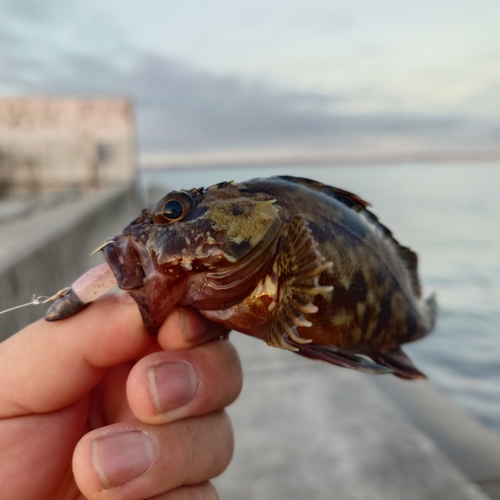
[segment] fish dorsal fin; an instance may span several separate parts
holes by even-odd
[[[310,339],[301,338],[296,327],[309,327],[313,324],[304,318],[304,314],[314,314],[319,310],[313,303],[314,297],[319,294],[330,293],[334,288],[330,286],[320,286],[319,277],[322,273],[331,267],[332,263],[326,260],[319,250],[318,245],[308,227],[307,222],[302,216],[295,216],[282,238],[279,252],[275,262],[274,268],[278,281],[278,296],[276,302],[265,338],[267,343],[275,347],[297,351],[296,347],[287,342],[289,338],[296,344],[311,343]]]
[[[411,249],[402,245],[395,239],[391,230],[381,223],[376,215],[367,208],[372,205],[360,197],[350,192],[324,184],[320,182],[309,179],[290,176],[280,176],[278,178],[291,182],[303,185],[332,197],[340,201],[358,213],[362,213],[382,234],[386,238],[391,242],[408,272],[411,286],[413,292],[417,298],[421,298],[421,288],[418,276],[418,257]]]
[[[324,193],[337,199],[356,211],[359,212],[372,205],[351,192],[327,185],[315,180],[304,178],[289,176],[277,176],[281,179],[303,185],[320,192]]]

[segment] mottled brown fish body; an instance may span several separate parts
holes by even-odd
[[[310,327],[297,327],[298,335],[311,340],[314,345],[333,346],[342,353],[365,354],[382,362],[382,357],[395,353],[401,363],[401,344],[419,339],[428,333],[434,325],[435,304],[432,298],[429,302],[422,302],[416,269],[416,256],[412,251],[398,244],[387,229],[366,209],[367,204],[350,194],[312,181],[291,179],[264,179],[245,183],[239,191],[265,193],[277,199],[281,208],[280,217],[285,224],[291,225],[297,216],[304,218],[321,254],[333,265],[319,276],[319,286],[333,286],[333,291],[316,296],[314,303],[318,310],[314,313],[304,313],[304,318],[311,323]],[[213,319],[223,319],[230,326],[235,323],[240,331],[260,336],[255,327],[256,319],[263,330],[269,319],[268,307],[272,301],[261,286],[241,304],[235,307],[230,321],[227,309],[223,314],[207,314]],[[274,276],[278,290],[287,276]],[[403,374],[411,378],[421,375],[409,365],[411,373]],[[293,254],[294,248],[286,248],[281,251]]]
[[[391,372],[403,378],[424,377],[400,349],[401,344],[421,338],[433,328],[436,310],[434,297],[422,302],[417,270],[417,256],[393,238],[391,233],[367,208],[368,204],[354,194],[307,179],[288,177],[274,177],[266,179],[255,179],[241,184],[223,183],[204,189],[172,192],[160,200],[153,211],[145,211],[118,236],[108,242],[102,249],[120,287],[128,291],[137,302],[149,332],[155,333],[176,304],[198,308],[205,316],[228,327],[263,339],[270,345],[342,366],[375,373]]]
[[[318,307],[318,313],[304,316],[315,324],[309,329],[299,327],[299,332],[317,344],[327,345],[333,343],[337,348],[369,353],[376,345],[382,349],[391,349],[422,337],[430,328],[427,317],[422,314],[419,308],[420,291],[411,289],[411,272],[398,253],[394,240],[383,233],[378,224],[331,196],[299,184],[294,192],[287,191],[280,201],[289,222],[297,215],[302,215],[306,220],[320,251],[327,260],[334,264],[319,277],[320,284],[333,286],[333,292],[316,297],[315,303]]]

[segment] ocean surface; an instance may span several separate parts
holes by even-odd
[[[141,173],[140,184],[144,190],[150,185],[167,190],[207,186],[227,180],[243,181],[250,178],[277,175],[289,175],[307,177],[354,192],[371,203],[373,212],[391,229],[398,240],[418,253],[420,274],[425,294],[436,291],[439,305],[438,323],[434,332],[422,341],[405,345],[405,350],[429,379],[457,405],[465,409],[486,425],[500,432],[500,165],[490,164],[459,165],[433,164],[418,165],[406,164],[385,166],[338,166],[330,167],[286,166],[218,168],[171,170]]]

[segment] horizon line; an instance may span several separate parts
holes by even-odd
[[[235,166],[304,164],[317,165],[333,165],[380,164],[386,163],[390,164],[414,162],[420,163],[475,162],[489,162],[500,161],[500,149],[491,149],[487,150],[476,150],[414,151],[391,153],[367,153],[303,152],[241,151],[225,151],[194,153],[154,153],[138,155],[138,166],[140,170],[159,170],[163,169]]]

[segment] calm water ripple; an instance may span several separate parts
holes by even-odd
[[[425,294],[436,289],[438,296],[439,314],[437,327],[433,334],[422,341],[406,346],[405,349],[430,379],[458,405],[464,408],[488,426],[500,431],[500,206],[498,193],[500,189],[500,165],[401,165],[393,166],[307,167],[268,167],[229,169],[183,170],[142,174],[142,185],[153,184],[176,189],[206,186],[225,180],[241,181],[249,178],[284,174],[308,177],[352,191],[372,203],[374,211],[402,243],[416,250],[420,257],[419,266]]]

